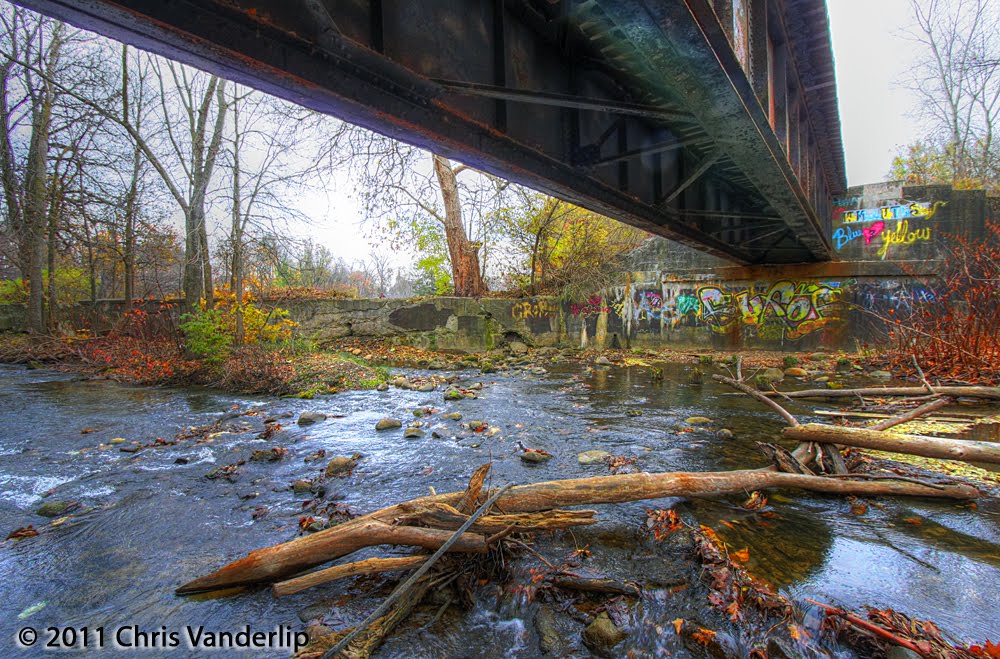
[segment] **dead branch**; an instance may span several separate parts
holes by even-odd
[[[275,583],[272,587],[272,594],[276,597],[287,596],[318,585],[361,574],[372,574],[395,571],[402,571],[418,567],[428,560],[426,556],[411,556],[394,558],[372,558],[320,570]]]
[[[722,382],[759,401],[772,408],[788,422],[790,426],[799,426],[798,420],[775,401],[759,391],[754,389],[739,381],[717,374],[711,377],[717,381]]]
[[[886,432],[864,428],[845,427],[811,423],[784,429],[781,433],[787,438],[805,442],[821,442],[941,459],[1000,464],[1000,443],[952,439]]]
[[[601,578],[587,578],[574,575],[563,574],[554,576],[548,581],[554,586],[565,589],[587,592],[594,592],[626,595],[636,597],[641,596],[641,590],[636,584]]]
[[[780,392],[765,392],[765,396],[783,395],[792,398],[832,398],[861,396],[874,397],[922,397],[927,395],[927,390],[923,387],[872,387],[870,388],[844,389],[814,389]],[[987,400],[1000,400],[1000,387],[976,386],[939,386],[934,388],[937,395],[959,398],[975,398]]]
[[[884,431],[890,428],[907,422],[923,416],[942,408],[953,402],[953,399],[949,397],[941,397],[898,416],[884,420],[870,427],[873,430]]]

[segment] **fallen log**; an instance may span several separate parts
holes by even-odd
[[[817,442],[843,445],[932,458],[1000,464],[1000,444],[980,441],[950,439],[881,431],[865,428],[859,428],[810,423],[783,429],[782,433],[784,437],[803,442]]]
[[[761,392],[768,397],[779,396],[791,398],[826,398],[867,396],[872,397],[924,397],[928,395],[927,389],[923,387],[872,387],[870,388],[840,389],[812,389],[795,391],[773,392]],[[974,398],[990,400],[1000,400],[1000,387],[976,386],[938,386],[933,389],[937,395],[959,398]]]
[[[514,487],[499,499],[497,507],[507,513],[538,512],[564,506],[616,503],[676,496],[705,497],[741,493],[770,488],[795,488],[834,494],[854,494],[863,496],[902,495],[971,499],[978,496],[979,491],[969,485],[950,485],[937,488],[896,481],[883,482],[857,481],[757,470],[740,470],[721,472],[695,472],[641,473],[552,481]],[[410,509],[432,503],[458,504],[466,493],[455,492],[417,499],[380,510],[325,530],[278,545],[256,550],[210,574],[185,583],[176,590],[177,594],[188,594],[247,584],[272,582],[338,558],[364,546],[400,541],[388,537],[383,528]],[[479,551],[486,546],[482,536],[477,536],[481,545],[470,542],[465,551]],[[418,529],[433,534],[436,541],[449,532],[430,529]],[[382,534],[377,542],[370,541],[373,529]]]
[[[590,578],[573,575],[562,574],[551,577],[549,581],[553,586],[564,589],[586,592],[627,595],[638,598],[641,594],[641,589],[635,584],[604,578]]]
[[[374,574],[412,569],[420,566],[427,560],[427,556],[409,556],[394,558],[372,558],[327,568],[275,583],[272,587],[272,594],[276,597],[287,596],[318,585],[361,574]]]
[[[484,515],[470,527],[470,532],[491,534],[516,532],[527,533],[564,529],[574,526],[595,524],[598,520],[594,517],[597,511],[589,510],[552,510],[542,513],[530,513],[491,515]],[[462,524],[469,517],[446,503],[433,502],[420,505],[411,506],[405,503],[399,505],[402,510],[407,511],[412,508],[413,512],[408,512],[396,520],[400,523],[408,524],[419,524],[432,528],[453,530]]]

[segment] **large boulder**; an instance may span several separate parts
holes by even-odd
[[[613,647],[620,643],[627,635],[615,625],[606,612],[603,612],[588,625],[583,632],[583,639],[586,646],[596,653],[603,656],[609,656]]]

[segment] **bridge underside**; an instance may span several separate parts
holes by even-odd
[[[714,0],[649,0],[59,0],[16,0],[20,4],[266,91],[573,202],[635,226],[741,264],[809,262],[830,259],[828,198],[844,187],[842,154],[823,154],[825,146],[840,149],[838,121],[820,116],[807,104],[809,90],[832,90],[832,69],[821,76],[797,59],[808,45],[795,44],[786,26],[799,4],[816,4],[815,0]],[[745,33],[732,29],[732,8],[751,10]]]

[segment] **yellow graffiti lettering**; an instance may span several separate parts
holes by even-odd
[[[554,315],[558,312],[558,308],[554,303],[545,300],[535,301],[527,301],[515,303],[511,306],[511,314],[514,319],[521,320],[532,318],[548,318]]]
[[[876,254],[883,260],[886,258],[890,246],[894,244],[906,245],[910,245],[918,241],[930,241],[931,231],[930,227],[926,227],[910,231],[908,220],[898,221],[895,229],[881,232],[882,244]]]

